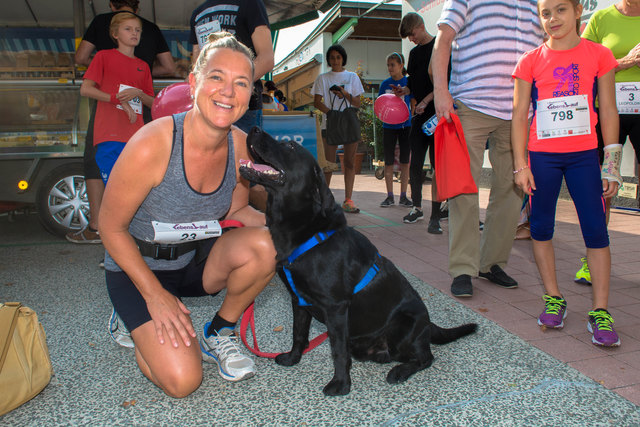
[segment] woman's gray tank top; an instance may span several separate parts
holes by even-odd
[[[231,130],[228,134],[228,155],[226,165],[226,171],[219,187],[211,193],[201,193],[194,190],[187,181],[184,165],[183,146],[183,126],[186,113],[173,115],[174,125],[172,151],[166,173],[162,182],[151,190],[135,214],[129,227],[129,232],[138,239],[145,241],[153,242],[155,232],[151,222],[155,221],[171,223],[188,223],[209,220],[218,220],[224,217],[230,208],[233,191],[236,185],[236,173],[234,147]],[[143,258],[151,270],[174,270],[182,268],[190,262],[196,251],[191,251],[172,261],[166,260],[158,260],[148,257]],[[106,252],[105,257],[105,269],[112,271],[122,271]]]

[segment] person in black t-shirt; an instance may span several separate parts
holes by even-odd
[[[90,212],[89,222],[86,227],[78,232],[71,232],[66,235],[66,239],[73,243],[102,243],[97,229],[99,212],[104,186],[99,169],[95,161],[95,149],[93,143],[93,128],[96,104],[92,101],[90,119],[85,140],[84,163],[84,173]],[[110,7],[113,12],[97,15],[92,21],[86,31],[75,55],[75,64],[89,66],[94,51],[117,48],[116,42],[111,38],[109,28],[114,15],[121,12],[129,12],[134,13],[138,11],[139,0],[110,0]],[[153,76],[171,76],[175,73],[176,67],[166,41],[157,25],[138,16],[142,23],[142,31],[140,43],[135,49],[134,54],[148,64]],[[151,120],[150,108],[145,107],[142,112],[145,123]]]
[[[254,76],[254,91],[251,98],[248,111],[235,125],[247,133],[254,126],[262,127],[262,84],[260,78],[273,70],[274,56],[270,27],[266,10],[262,0],[207,0],[194,10],[190,20],[190,31],[189,42],[193,47],[192,62],[197,58],[202,47],[207,41],[210,34],[219,31],[226,31],[234,35],[236,39],[251,49],[255,55],[254,62],[255,67]]]
[[[226,31],[234,35],[238,41],[247,46],[254,54],[254,87],[247,112],[234,125],[248,133],[251,128],[255,126],[262,128],[262,97],[263,87],[260,78],[273,70],[274,62],[274,54],[270,28],[266,9],[262,0],[207,0],[194,10],[190,19],[190,30],[189,43],[193,46],[192,63],[197,59],[201,49],[206,43],[210,34],[220,31]],[[266,208],[267,193],[263,186],[252,183],[250,189],[250,203],[256,208],[264,212]]]
[[[134,13],[138,11],[139,0],[110,0],[110,5],[112,12],[98,15],[91,21],[76,52],[75,59],[77,64],[89,66],[92,54],[95,50],[112,49],[118,47],[109,34],[109,27],[113,16],[117,13],[126,11]],[[173,76],[176,69],[174,61],[166,41],[157,25],[139,16],[142,23],[142,33],[141,40],[135,51],[135,56],[147,62],[154,77],[167,76]]]
[[[425,134],[422,130],[422,124],[435,114],[435,110],[433,102],[433,85],[428,72],[428,68],[435,39],[427,32],[422,19],[417,13],[409,13],[402,18],[399,28],[399,33],[402,38],[407,38],[417,45],[410,52],[407,66],[408,76],[407,86],[393,88],[395,94],[399,96],[412,94],[416,102],[414,109],[409,138],[411,147],[410,174],[410,180],[411,194],[413,206],[411,210],[402,220],[406,223],[413,223],[423,219],[422,204],[423,166],[428,148],[432,167],[435,171],[434,136]],[[442,230],[439,224],[441,203],[436,201],[436,185],[434,172],[432,183],[432,210],[427,231],[432,234],[442,234]]]

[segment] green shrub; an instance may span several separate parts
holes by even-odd
[[[361,124],[361,128],[362,142],[364,146],[364,150],[372,154],[376,160],[381,160],[384,158],[383,143],[383,131],[382,122],[375,116],[373,108],[373,100],[367,97],[363,96],[361,98],[361,106],[358,113]]]

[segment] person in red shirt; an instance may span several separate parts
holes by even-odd
[[[545,290],[545,308],[538,319],[538,324],[545,328],[562,328],[566,312],[567,303],[560,291],[556,275],[554,250],[552,243],[556,205],[563,177],[575,204],[587,251],[587,257],[593,280],[593,309],[588,312],[587,329],[593,334],[592,343],[603,346],[619,346],[621,341],[612,326],[613,318],[607,310],[611,264],[611,260],[603,197],[611,197],[616,194],[622,181],[619,172],[622,146],[618,142],[618,116],[615,99],[614,78],[617,62],[608,48],[579,37],[578,32],[582,6],[578,0],[538,0],[538,10],[542,25],[549,38],[543,45],[524,54],[517,64],[513,73],[515,80],[511,136],[514,156],[514,169],[515,184],[531,197],[530,231],[533,242],[533,252]],[[605,145],[605,161],[600,171],[595,126],[599,118]],[[596,93],[599,101],[599,116],[595,112]],[[529,107],[533,106],[533,116],[529,124]]]
[[[140,41],[142,23],[138,17],[130,13],[118,13],[112,19],[109,33],[119,46],[115,49],[98,51],[84,76],[80,91],[81,95],[96,99],[98,103],[95,119],[94,132],[94,144],[96,148],[96,160],[103,180],[106,184],[110,172],[125,144],[134,133],[143,126],[142,104],[151,107],[154,99],[153,84],[149,65],[134,55],[134,50]]]

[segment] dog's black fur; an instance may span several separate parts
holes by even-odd
[[[426,308],[421,298],[395,266],[386,258],[377,256],[377,249],[365,236],[348,226],[342,209],[337,205],[325,181],[323,173],[311,154],[296,142],[278,142],[256,127],[248,134],[247,145],[255,162],[268,165],[274,169],[267,173],[264,168],[242,165],[239,172],[247,179],[264,186],[268,193],[266,220],[276,248],[280,275],[286,283],[281,267],[294,250],[317,233],[335,230],[335,234],[298,257],[293,263],[287,265],[299,294],[312,306],[301,307],[291,289],[293,309],[293,344],[290,352],[279,355],[276,359],[277,364],[289,366],[298,363],[308,343],[309,328],[312,316],[327,326],[335,372],[333,378],[324,388],[325,395],[343,395],[349,393],[351,384],[350,374],[351,358],[386,363],[393,361],[402,362],[388,372],[387,383],[403,382],[415,373],[430,366],[433,361],[430,344],[445,344],[476,331],[477,325],[472,323],[449,329],[441,328],[431,322]],[[354,288],[377,258],[380,270],[370,283],[359,292],[353,295]]]

